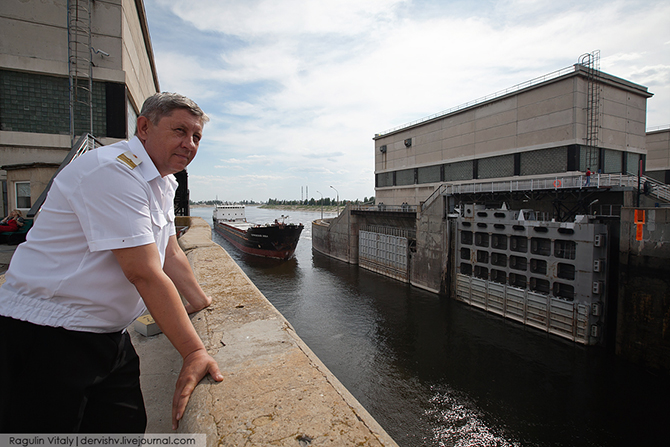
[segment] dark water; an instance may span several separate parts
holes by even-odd
[[[261,291],[293,325],[300,336],[347,388],[401,446],[670,446],[670,377],[654,375],[611,355],[599,348],[584,348],[421,290],[313,252],[311,248],[311,222],[321,214],[247,208],[247,219],[256,222],[270,221],[283,214],[289,214],[289,221],[306,224],[294,259],[282,263],[242,254],[215,233],[212,238],[227,250]],[[211,209],[195,208],[191,213],[211,222]]]

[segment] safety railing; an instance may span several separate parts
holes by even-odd
[[[433,201],[444,194],[445,191],[448,186],[448,184],[444,183],[440,185],[436,189],[426,200],[427,201],[422,202],[420,206],[421,211],[428,208]]]
[[[421,205],[421,210],[425,209],[440,196],[447,195],[525,191],[572,189],[611,187],[644,188],[644,183],[648,181],[651,185],[648,193],[670,203],[670,186],[651,178],[642,176],[639,183],[636,175],[629,173],[627,174],[592,174],[588,186],[585,174],[570,174],[557,176],[525,178],[489,181],[480,180],[464,182],[440,184],[430,196]]]
[[[587,186],[587,177],[583,174],[578,174],[572,175],[568,174],[559,176],[490,181],[481,181],[462,183],[457,183],[447,184],[443,193],[448,195],[457,194],[507,192],[522,191],[550,190],[584,188],[612,187],[616,186],[623,187],[637,187],[637,177],[624,174],[593,174]]]
[[[374,205],[352,205],[351,208],[352,211],[375,211],[394,212],[417,213],[417,205],[410,205],[406,204],[402,205],[386,205],[381,203]]]
[[[639,184],[641,189],[650,195],[654,196],[667,202],[670,202],[670,186],[653,178],[645,176],[641,176]],[[629,173],[628,175],[635,178],[636,186],[637,184],[637,176],[633,174]],[[645,183],[646,184],[650,185],[645,187]]]

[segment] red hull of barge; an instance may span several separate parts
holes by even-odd
[[[230,224],[223,222],[214,222],[214,230],[241,251],[252,255],[266,257],[283,260],[287,260],[294,254],[303,225],[285,224],[277,224],[262,226],[253,226],[246,229],[235,228],[234,223]]]

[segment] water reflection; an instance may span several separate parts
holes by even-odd
[[[657,377],[594,348],[585,348],[418,289],[313,252],[311,248],[311,222],[319,213],[290,212],[289,222],[306,224],[294,258],[285,263],[242,254],[215,233],[212,238],[227,250],[256,285],[292,324],[300,336],[347,388],[401,446],[610,446],[665,445],[665,426],[669,413],[666,407],[670,394],[667,377]],[[248,208],[247,215],[252,221],[269,221],[286,212]],[[204,218],[211,224],[210,208],[192,210],[193,214]]]

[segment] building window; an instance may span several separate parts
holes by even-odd
[[[568,147],[560,147],[541,150],[520,153],[520,175],[524,176],[566,172],[568,164]]]
[[[415,169],[409,169],[405,170],[401,170],[396,172],[396,186],[410,185],[415,184]]]
[[[136,129],[137,114],[134,108],[131,103],[131,101],[127,101],[127,137],[130,138],[135,135]]]
[[[479,159],[478,164],[478,178],[482,179],[493,178],[510,177],[514,175],[514,155],[504,155],[506,156],[501,156]]]
[[[623,154],[619,151],[605,149],[604,154],[604,167],[603,172],[607,174],[618,173],[622,173],[622,158]]]
[[[58,134],[67,135],[70,131],[69,85],[67,77],[54,76],[7,70],[0,70],[0,130],[7,131]],[[125,138],[125,85],[94,81],[92,94],[93,114],[93,134],[102,137]],[[75,134],[80,135],[90,130],[90,110],[84,104],[76,103],[74,108],[75,126]],[[112,124],[112,133],[107,132],[107,120]]]
[[[473,161],[471,160],[449,164],[444,165],[444,181],[450,181],[469,180],[473,178]]]
[[[31,197],[30,182],[15,182],[15,198],[16,208],[21,209],[31,209]]]
[[[437,166],[433,166],[418,168],[418,183],[420,184],[441,182],[441,166]]]

